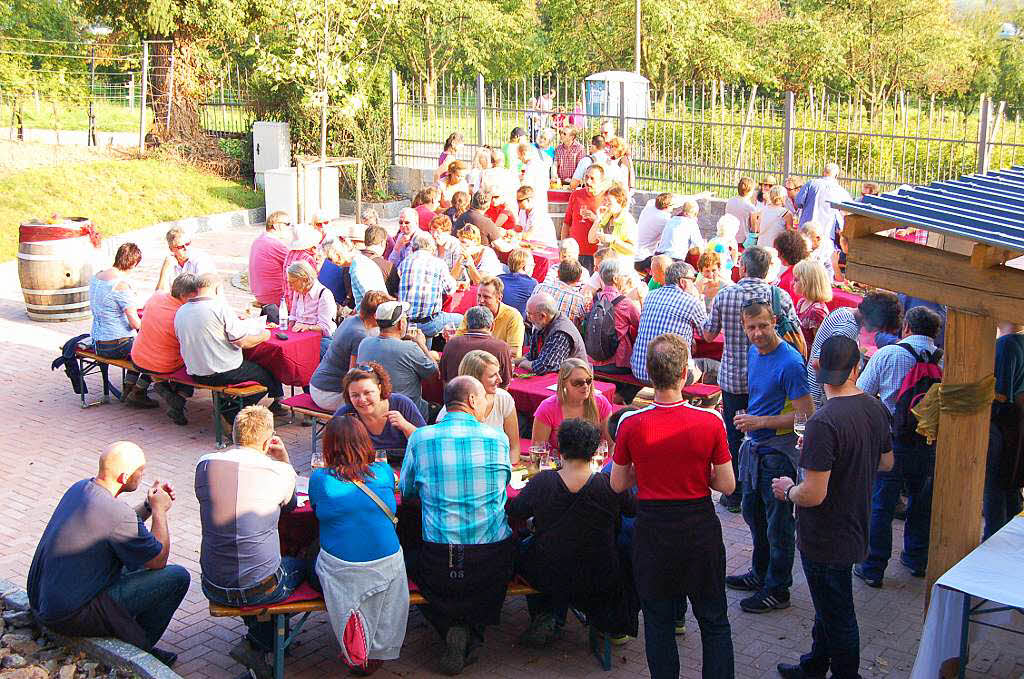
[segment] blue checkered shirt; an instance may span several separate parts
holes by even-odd
[[[808,384],[816,410],[821,408],[825,402],[824,392],[817,378],[817,373],[813,365],[815,360],[819,359],[822,346],[825,340],[833,336],[845,336],[857,342],[859,338],[859,326],[853,309],[848,307],[840,307],[828,314],[816,332],[815,337],[809,349],[809,357],[806,369]]]
[[[456,283],[444,261],[425,250],[419,250],[406,257],[399,267],[400,281],[398,295],[400,300],[411,305],[408,314],[410,319],[430,318],[442,311],[444,295],[452,293],[456,287]]]
[[[563,314],[576,326],[580,326],[585,314],[585,299],[583,295],[578,289],[569,286],[557,279],[554,283],[541,283],[536,286],[533,294],[543,292],[552,296],[559,311]]]
[[[631,369],[635,378],[645,381],[649,380],[646,363],[648,344],[657,336],[666,333],[671,333],[681,336],[692,348],[694,327],[701,328],[707,320],[707,316],[703,301],[683,290],[677,285],[666,285],[651,292],[646,296],[641,313],[638,330],[631,357]]]
[[[425,541],[441,544],[467,545],[496,543],[512,535],[505,515],[506,489],[511,477],[508,438],[504,433],[479,422],[472,416],[463,412],[450,412],[436,425],[418,428],[409,438],[400,475],[399,488],[403,496],[419,496],[422,506],[422,532]]]
[[[724,330],[725,338],[724,348],[719,373],[719,386],[725,391],[735,394],[748,394],[747,365],[747,352],[751,345],[744,332],[741,311],[744,304],[750,300],[760,299],[771,305],[773,287],[761,278],[745,277],[738,282],[719,291],[713,301],[710,315],[704,326],[704,331],[709,334],[717,335]],[[780,312],[790,318],[795,327],[801,327],[791,297],[785,290],[780,290]]]
[[[902,347],[892,344],[878,349],[867,363],[857,381],[857,387],[869,395],[878,396],[891,414],[894,414],[896,400],[904,379],[916,363],[916,359]],[[932,338],[920,335],[910,335],[898,341],[909,345],[920,355],[926,353],[931,356],[936,350],[936,346]]]
[[[387,292],[386,284],[380,268],[374,261],[365,255],[357,252],[352,258],[349,270],[354,308],[359,309],[363,297],[367,291],[372,290]]]

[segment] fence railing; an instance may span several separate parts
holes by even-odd
[[[884,190],[903,184],[922,184],[980,170],[1024,162],[1024,119],[985,96],[965,109],[923,94],[901,93],[887,100],[872,102],[863,98],[812,87],[801,93],[777,93],[720,83],[678,85],[667,91],[649,91],[645,115],[626,115],[627,111],[615,110],[610,118],[620,135],[628,141],[639,189],[688,193],[709,190],[724,196],[733,191],[740,176],[819,177],[826,163],[837,162],[842,168],[846,183],[858,191],[865,181],[877,183]],[[488,83],[480,76],[474,82],[447,78],[435,83],[405,82],[392,73],[392,163],[418,167],[433,167],[450,132],[461,132],[466,143],[461,156],[469,162],[478,146],[504,144],[514,126],[528,127],[527,113],[536,115],[541,107],[531,101],[551,92],[552,107],[539,113],[548,126],[560,115],[581,129],[580,139],[584,146],[606,116],[587,115],[584,82],[545,76],[516,81]]]
[[[241,138],[250,133],[255,119],[255,115],[250,94],[248,76],[236,66],[223,72],[206,100],[200,104],[200,124],[203,130],[213,136],[232,138]]]

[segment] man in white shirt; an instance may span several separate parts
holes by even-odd
[[[652,258],[656,251],[661,239],[666,224],[671,217],[672,193],[662,193],[648,201],[637,219],[638,241],[635,256],[635,266],[638,271],[645,272],[649,270]]]
[[[587,170],[592,165],[596,163],[606,167],[610,162],[610,157],[608,153],[605,149],[606,141],[602,135],[594,135],[591,140],[589,151],[589,155],[583,157],[580,161],[572,177],[569,188],[570,191],[577,189],[582,183]]]
[[[664,227],[661,239],[656,249],[657,254],[666,254],[676,260],[683,260],[690,254],[697,255],[704,247],[705,243],[700,231],[697,219],[699,208],[696,202],[688,199],[683,205],[682,214],[671,218]]]
[[[283,415],[287,410],[276,400],[284,395],[280,381],[261,365],[244,359],[243,349],[254,347],[270,338],[270,331],[265,329],[257,333],[252,333],[252,324],[242,320],[230,307],[222,294],[222,282],[214,272],[200,275],[197,296],[182,305],[175,314],[174,326],[187,374],[198,383],[213,386],[225,386],[250,381],[258,382],[269,389],[267,395],[275,400],[269,410],[276,415]],[[237,403],[225,403],[220,412],[232,423],[240,408]],[[245,405],[255,404],[261,397],[247,397]]]
[[[165,258],[159,274],[156,290],[162,292],[169,292],[171,284],[176,277],[182,273],[188,273],[198,276],[207,273],[216,273],[216,267],[211,257],[205,252],[191,248],[192,235],[176,225],[167,231],[166,238],[170,255]]]

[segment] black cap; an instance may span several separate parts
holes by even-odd
[[[861,356],[857,342],[845,336],[839,335],[827,338],[822,345],[819,357],[819,366],[817,372],[819,383],[834,386],[842,385],[848,378],[852,369],[859,363]]]

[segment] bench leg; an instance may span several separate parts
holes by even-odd
[[[283,614],[273,615],[275,624],[274,657],[274,675],[275,679],[284,679],[284,668],[285,652],[287,645],[287,615]]]
[[[216,439],[216,445],[217,449],[221,449],[224,447],[223,438],[223,424],[221,414],[220,394],[215,391],[212,394],[213,409],[214,427]]]
[[[596,627],[590,624],[588,632],[590,649],[604,671],[611,671],[611,642],[609,636],[600,632]]]

